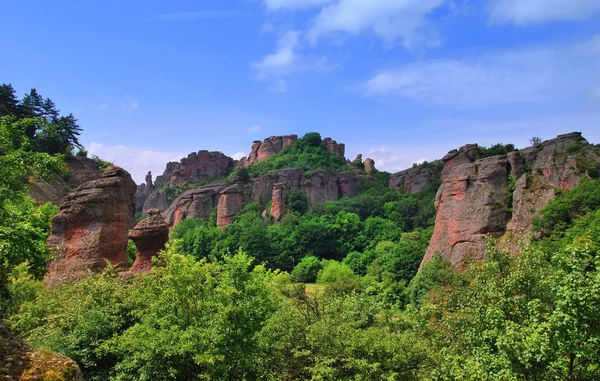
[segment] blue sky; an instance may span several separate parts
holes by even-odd
[[[63,112],[74,112],[84,129],[81,139],[89,151],[128,169],[140,183],[148,169],[160,175],[166,163],[201,149],[216,150],[238,157],[249,151],[252,141],[274,135],[317,131],[347,144],[346,156],[352,158],[358,153],[374,158],[378,168],[395,172],[417,161],[438,159],[451,149],[467,143],[491,144],[501,142],[525,146],[532,135],[548,139],[562,133],[581,130],[591,143],[600,143],[600,0],[229,0],[113,1],[32,0],[0,3],[4,35],[0,65],[0,82],[11,83],[21,95],[33,87],[56,102]]]

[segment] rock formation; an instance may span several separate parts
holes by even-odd
[[[0,310],[0,379],[4,380],[39,381],[53,381],[57,380],[66,381],[83,381],[83,376],[77,364],[72,360],[59,354],[47,350],[34,348],[21,340],[12,337],[9,331],[3,321],[2,313]]]
[[[51,202],[58,205],[67,194],[78,187],[85,182],[101,178],[102,174],[99,164],[95,161],[86,157],[73,156],[67,159],[66,162],[68,173],[65,177],[57,175],[53,175],[48,181],[40,178],[33,178],[28,179],[29,191],[30,196],[40,203]]]
[[[370,158],[366,158],[368,159],[365,159],[364,164],[365,172],[368,174],[372,174],[376,172],[375,163],[375,161]]]
[[[270,211],[270,215],[272,216],[275,221],[280,221],[285,213],[285,184],[281,183],[277,183],[273,188],[272,195],[272,202]]]
[[[273,136],[266,138],[263,142],[254,140],[250,153],[248,157],[241,160],[239,166],[245,167],[263,160],[280,152],[285,148],[293,145],[297,141],[298,137],[297,135],[287,135],[283,136]]]
[[[338,156],[343,157],[345,156],[345,144],[341,143],[337,143],[336,141],[331,139],[332,138],[326,137],[328,138],[323,139],[323,141],[327,149],[327,151]]]
[[[179,162],[172,162],[168,163],[162,176],[156,178],[154,186],[159,188],[166,185],[173,187],[178,184],[187,183],[192,183],[202,181],[211,180],[227,176],[234,169],[234,160],[220,152],[210,152],[205,150],[201,150],[190,154]]]
[[[483,259],[486,235],[499,238],[500,246],[518,252],[520,242],[528,243],[532,219],[554,198],[557,189],[566,190],[578,185],[590,162],[600,163],[600,155],[598,148],[589,144],[579,133],[570,133],[528,148],[510,153],[506,156],[496,156],[478,159],[479,151],[477,145],[467,145],[451,152],[443,158],[442,184],[436,196],[436,206],[437,214],[434,232],[422,264],[428,261],[437,253],[460,269],[470,262]]]
[[[248,183],[240,183],[230,186],[224,183],[205,186],[187,191],[173,202],[164,213],[165,221],[173,227],[186,218],[208,218],[213,208],[217,207],[217,225],[223,227],[231,223],[241,208],[243,202],[257,202],[263,205],[271,201],[271,215],[276,219],[282,218],[284,210],[285,189],[300,189],[306,194],[310,206],[332,200],[337,200],[342,197],[351,197],[358,194],[359,180],[353,173],[338,173],[325,170],[314,170],[307,177],[303,168],[285,168],[279,170],[275,173],[263,175]]]
[[[414,193],[420,193],[435,185],[440,181],[443,164],[439,165],[435,162],[427,165],[421,165],[410,168],[391,175],[389,185],[392,188],[400,191]]]
[[[52,219],[51,232],[47,242],[55,257],[54,261],[49,263],[47,279],[51,283],[77,278],[86,274],[88,270],[96,271],[102,269],[108,261],[118,266],[127,266],[126,248],[128,239],[128,231],[134,224],[136,186],[128,172],[118,167],[110,165],[104,172],[102,178],[84,183],[72,194],[67,195],[61,205],[59,214]]]
[[[236,215],[241,211],[243,200],[244,186],[241,184],[236,184],[222,190],[217,209],[217,226],[221,229],[232,223]]]
[[[150,270],[152,263],[152,259],[160,251],[164,249],[169,237],[169,228],[164,219],[160,210],[156,209],[152,209],[148,211],[150,216],[140,222],[129,232],[128,237],[133,240],[136,246],[136,258],[132,267],[132,271],[139,272]]]

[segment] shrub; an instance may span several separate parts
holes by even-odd
[[[321,261],[315,256],[310,255],[303,258],[294,268],[291,274],[291,278],[293,282],[308,283],[314,283],[317,279],[317,275],[323,267]]]

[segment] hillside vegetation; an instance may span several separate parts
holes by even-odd
[[[87,380],[501,380],[600,380],[600,179],[584,179],[577,188],[559,193],[534,222],[532,243],[513,256],[498,249],[489,238],[485,260],[458,272],[438,255],[418,269],[430,239],[435,217],[434,199],[438,183],[418,195],[388,188],[389,174],[382,172],[369,176],[362,175],[359,195],[310,207],[303,191],[286,191],[286,215],[278,223],[262,216],[264,205],[248,203],[232,224],[220,231],[213,216],[208,220],[186,219],[173,229],[167,249],[159,255],[151,272],[126,277],[111,266],[84,279],[51,287],[41,282],[49,254],[45,244],[55,205],[36,206],[27,196],[25,178],[62,170],[62,160],[73,148],[65,148],[60,154],[40,143],[51,120],[19,114],[22,102],[0,101],[1,118],[0,142],[0,303],[11,332],[33,345],[63,354],[78,362]],[[326,151],[318,134],[308,134],[293,146],[247,170],[249,178],[285,166],[345,170],[348,165]],[[511,145],[495,145],[486,154],[508,152]],[[7,375],[5,364],[0,364],[0,377]]]

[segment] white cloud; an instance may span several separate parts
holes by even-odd
[[[395,95],[404,98],[431,104],[444,105],[459,108],[469,108],[512,103],[530,102],[551,99],[574,99],[590,91],[592,85],[600,82],[600,72],[597,68],[600,56],[589,49],[582,49],[580,44],[575,46],[535,47],[514,51],[507,51],[455,59],[421,61],[405,65],[398,68],[381,69],[371,78],[360,86],[365,94],[375,96]],[[591,43],[583,44],[589,47]]]
[[[94,104],[93,107],[94,108],[98,110],[107,110],[109,107],[110,106],[106,103],[101,103],[99,104]]]
[[[241,151],[243,152],[238,152],[230,156],[235,160],[239,160],[245,157],[247,157],[246,156],[245,152]]]
[[[253,63],[252,66],[258,70],[259,77],[264,80],[272,80],[276,90],[275,92],[284,92],[288,89],[282,77],[288,75],[298,68],[300,58],[295,51],[299,41],[300,32],[292,30],[283,34],[278,41],[278,46],[276,51],[264,57],[261,61]]]
[[[600,1],[596,0],[489,0],[490,20],[493,23],[513,23],[517,25],[523,25],[555,21],[574,21],[583,20],[591,17],[596,13],[600,11]]]
[[[389,151],[390,149],[390,148],[384,145],[383,145],[376,148],[370,149],[367,154],[380,153],[385,153]]]
[[[249,132],[256,132],[260,131],[262,127],[261,126],[261,125],[256,124],[249,128]]]
[[[316,60],[302,56],[297,52],[300,43],[301,31],[291,30],[281,35],[278,40],[277,48],[273,53],[269,54],[259,61],[251,64],[258,72],[259,79],[270,81],[272,82],[268,89],[270,92],[281,93],[286,92],[288,88],[286,78],[292,74],[308,70],[325,71],[330,70],[333,66],[328,64],[325,59]]]
[[[332,2],[334,0],[264,0],[265,5],[269,11],[276,11],[285,9],[290,10],[298,10],[321,6],[328,3]]]
[[[391,44],[399,38],[404,46],[410,49],[421,46],[434,46],[439,44],[440,40],[428,18],[431,13],[450,3],[450,0],[339,0],[322,8],[320,12],[313,21],[308,33],[308,38],[315,43],[321,36],[328,35],[334,32],[342,32],[352,34],[358,34],[362,32],[371,32],[384,39],[386,43]]]
[[[95,142],[93,142],[89,145],[88,152],[91,155],[96,155],[102,159],[113,163],[123,168],[129,172],[137,183],[143,183],[148,171],[152,171],[153,178],[162,174],[168,162],[173,161],[179,161],[184,155],[180,153],[155,151],[142,149],[120,145],[114,146],[110,146]]]

